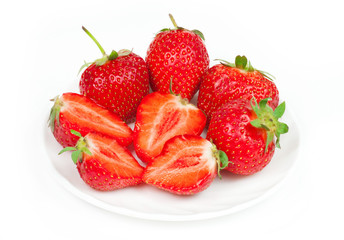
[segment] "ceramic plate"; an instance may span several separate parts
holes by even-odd
[[[46,144],[46,152],[51,162],[51,169],[54,176],[62,185],[72,193],[91,204],[115,213],[140,218],[155,220],[176,221],[195,220],[212,218],[229,214],[245,209],[257,203],[267,197],[278,188],[290,172],[298,156],[298,151],[300,143],[300,136],[298,127],[294,117],[290,112],[286,111],[285,115],[282,117],[282,121],[287,123],[290,129],[289,133],[282,136],[281,141],[282,149],[276,149],[274,157],[268,166],[260,172],[250,176],[238,176],[222,170],[223,180],[216,178],[209,188],[202,192],[192,196],[178,196],[145,184],[109,192],[102,192],[94,190],[86,185],[80,178],[77,170],[68,153],[61,155],[56,155],[62,148],[56,141],[45,123],[44,126],[44,141]],[[134,151],[132,145],[130,150]],[[201,136],[206,136],[204,132]]]

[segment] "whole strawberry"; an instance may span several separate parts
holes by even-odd
[[[173,92],[180,95],[184,98],[191,99],[199,88],[201,77],[208,68],[209,64],[209,57],[204,42],[203,43],[204,37],[200,31],[196,30],[191,31],[178,26],[170,13],[171,22],[172,21],[176,29],[162,29],[155,37],[148,49],[146,59],[150,76],[150,84],[153,91],[159,91],[163,93],[168,93],[171,76],[173,79]]]
[[[88,66],[86,70],[82,74],[79,85],[81,94],[91,98],[99,104],[116,113],[123,120],[127,122],[132,122],[135,117],[137,107],[142,99],[149,91],[149,79],[148,70],[144,60],[139,56],[128,50],[112,51],[110,55],[107,55],[104,50],[95,38],[87,29],[83,27],[83,30],[92,38],[99,48],[103,55],[103,57],[97,60],[90,65],[86,63],[84,66]]]
[[[68,151],[73,151],[71,155],[73,161],[77,166],[78,171],[83,181],[91,187],[97,190],[106,191],[114,190],[138,184],[142,182],[143,167],[137,162],[128,149],[118,144],[116,140],[97,133],[89,133],[85,136],[82,136],[78,131],[71,130],[71,133],[75,135],[78,139],[78,141],[75,147],[65,147],[59,154]]]
[[[234,100],[222,106],[215,111],[212,116],[206,138],[212,141],[216,145],[218,149],[223,151],[227,154],[229,162],[227,169],[231,172],[242,175],[251,175],[263,169],[271,160],[274,154],[275,146],[280,147],[279,141],[280,135],[288,132],[288,126],[284,123],[277,121],[283,114],[285,110],[285,103],[280,104],[274,111],[267,103],[271,98],[260,100],[259,105],[254,98],[251,102],[244,100]]]
[[[253,68],[251,64],[245,56],[237,56],[234,64],[221,60],[221,64],[218,64],[212,67],[203,75],[198,98],[198,107],[204,111],[210,120],[212,112],[213,112],[222,105],[232,100],[239,99],[245,99],[250,100],[254,96],[259,101],[266,98],[271,98],[269,104],[274,110],[277,106],[279,101],[279,93],[276,86],[268,73]]]

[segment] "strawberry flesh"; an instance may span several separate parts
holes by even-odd
[[[75,93],[64,93],[58,100],[58,106],[55,103],[54,107],[60,107],[59,113],[53,119],[54,126],[52,127],[53,133],[58,142],[64,147],[71,146],[75,146],[78,138],[69,131],[72,129],[82,134],[83,136],[90,132],[98,132],[113,138],[117,140],[120,145],[127,146],[132,142],[132,130],[114,113],[98,105],[94,102],[86,97]]]
[[[205,127],[206,121],[206,117],[203,112],[193,105],[188,103],[179,96],[171,94],[164,94],[157,92],[155,92],[148,95],[143,99],[138,108],[137,117],[134,132],[134,144],[136,153],[141,160],[145,162],[150,162],[152,158],[159,155],[166,141],[177,135],[187,134],[200,135]]]
[[[77,161],[77,168],[81,177],[88,185],[97,190],[108,191],[122,188],[138,184],[142,182],[143,167],[140,165],[132,155],[129,150],[122,146],[114,139],[95,133],[90,133],[85,136],[85,140],[88,148],[92,155],[90,155],[83,153],[82,161]]]
[[[217,161],[213,149],[213,145],[208,141],[199,136],[191,135],[180,135],[174,137],[166,142],[160,155],[156,156],[151,163],[149,163],[144,171],[143,177],[143,181],[162,189],[180,195],[188,195],[200,192],[206,189],[217,175]]]

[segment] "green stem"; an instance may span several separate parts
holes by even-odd
[[[178,25],[177,25],[175,20],[172,15],[173,14],[169,14],[169,16],[174,26],[174,27],[178,29]]]
[[[170,92],[170,94],[175,95],[177,95],[173,92],[172,87],[172,85],[173,77],[171,77],[170,82],[169,88]]]
[[[93,35],[92,35],[83,25],[82,28],[86,33],[97,45],[103,55],[107,54],[105,52],[105,51]]]

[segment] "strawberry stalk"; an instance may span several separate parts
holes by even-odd
[[[114,60],[118,55],[118,53],[113,50],[109,56],[108,56],[103,48],[94,36],[83,26],[82,27],[82,28],[86,33],[96,44],[101,52],[103,56],[102,58],[96,60],[95,63],[98,66],[100,66],[104,64],[108,61],[110,60]]]
[[[187,98],[182,98],[180,94],[177,94],[173,92],[172,87],[173,81],[173,77],[171,77],[169,88],[170,94],[175,95],[173,96],[178,96],[180,98],[180,102],[184,105],[191,104]]]
[[[103,56],[93,62],[89,63],[85,62],[85,64],[80,68],[79,73],[80,73],[83,68],[86,67],[87,67],[93,63],[94,63],[98,66],[101,66],[110,60],[115,60],[117,57],[122,56],[126,56],[130,54],[131,52],[130,50],[124,49],[117,52],[114,50],[111,51],[110,55],[107,55],[104,49],[103,48],[94,36],[83,26],[82,27],[82,28],[85,32],[96,44],[101,52]]]
[[[171,15],[173,14],[169,14],[170,19],[176,29],[178,29],[179,28],[173,16]]]
[[[173,16],[171,15],[173,14],[169,14],[169,17],[174,27],[174,29],[181,30],[191,31],[192,32],[199,36],[202,40],[205,40],[204,36],[202,32],[196,29],[192,30],[189,30],[182,27],[179,27],[176,22]],[[159,31],[161,32],[168,31],[172,30],[169,28],[165,28],[161,30]]]
[[[94,36],[83,26],[82,27],[82,28],[86,33],[96,44],[100,50],[103,55],[106,55],[105,50],[103,48]]]
[[[285,102],[281,103],[274,111],[267,103],[272,99],[270,98],[262,99],[258,104],[256,99],[253,97],[251,100],[251,107],[258,117],[250,122],[254,127],[259,128],[265,129],[267,133],[267,137],[265,151],[266,153],[270,143],[273,141],[276,136],[276,147],[280,148],[280,135],[288,132],[289,128],[287,124],[278,121],[278,119],[282,117],[285,111]]]
[[[169,88],[170,94],[177,96],[179,96],[181,98],[180,102],[184,105],[191,104],[187,98],[185,98],[183,99],[180,94],[175,94],[172,89],[173,77],[171,77],[170,84],[169,83]],[[200,109],[205,116],[207,117],[206,113],[201,109]]]

